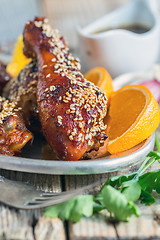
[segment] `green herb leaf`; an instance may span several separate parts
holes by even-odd
[[[143,191],[146,191],[150,193],[154,190],[158,193],[160,193],[160,170],[153,172],[149,172],[143,175],[139,178],[139,183]]]
[[[81,195],[78,197],[76,197],[75,202],[74,208],[72,210],[70,216],[70,220],[73,220],[71,221],[76,222],[80,220],[83,216],[88,217],[92,216],[93,212],[93,196],[89,195]]]
[[[158,152],[160,152],[160,141],[158,139],[157,132],[155,135],[155,142]]]
[[[94,198],[93,208],[93,212],[96,213],[97,213],[105,209],[105,206],[102,201],[103,200],[101,196],[100,198],[98,197],[96,198]]]
[[[141,202],[142,203],[146,205],[150,205],[155,203],[155,199],[149,192],[145,191],[142,190],[141,193],[141,198],[140,196]]]
[[[160,158],[160,153],[158,152],[151,151],[147,156],[149,156],[151,159],[153,157],[157,159],[155,160],[159,160]]]
[[[87,217],[92,216],[93,212],[93,196],[91,195],[80,195],[75,197],[70,200],[63,203],[59,204],[46,208],[44,212],[44,216],[53,218],[58,217],[62,220],[71,220],[74,222],[75,222],[79,221],[82,216],[86,216]]]
[[[119,191],[108,185],[106,185],[102,190],[101,195],[102,193],[103,201],[103,202],[107,210],[114,215],[114,216],[117,220],[126,221],[127,221],[129,217],[131,217],[132,214],[134,214],[137,216],[139,216],[139,211],[137,207],[135,206],[133,202],[128,201],[126,197],[121,193]]]
[[[64,220],[71,220],[75,222],[79,221],[81,217],[85,216],[87,217],[91,216],[95,212],[99,212],[104,209],[107,209],[115,219],[123,221],[127,221],[132,215],[139,216],[139,211],[134,202],[138,200],[147,205],[153,204],[155,202],[155,198],[152,196],[152,192],[155,191],[160,195],[160,170],[143,174],[156,160],[160,163],[160,152],[151,151],[146,158],[137,172],[125,175],[120,176],[116,176],[109,178],[95,198],[93,195],[81,195],[74,198],[68,201],[45,209],[44,216],[52,217],[58,217]],[[160,151],[160,144],[157,137],[156,144],[159,151]]]
[[[138,200],[141,194],[141,188],[140,184],[136,181],[135,182],[129,181],[128,182],[124,182],[122,185],[122,191],[121,189],[122,194],[126,197],[128,201],[132,201],[134,202]]]
[[[105,185],[111,185],[113,187],[118,186],[116,187],[120,187],[122,184],[124,182],[132,180],[136,174],[137,173],[130,173],[132,174],[128,174],[120,176],[116,176],[109,178]]]

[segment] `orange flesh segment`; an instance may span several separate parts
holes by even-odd
[[[129,129],[136,120],[144,108],[146,104],[146,99],[143,93],[139,91],[133,89],[131,90],[123,91],[113,97],[112,105],[110,113],[110,115],[112,119],[112,126],[117,126],[110,129],[110,140],[112,140],[120,136]],[[114,114],[116,110],[116,117]],[[127,108],[127,113],[126,111]]]
[[[151,93],[148,88],[138,85],[129,85],[131,86],[126,86],[111,95],[109,113],[107,117],[104,121],[108,126],[109,131],[108,133],[109,139],[107,149],[110,154],[115,154],[132,148],[140,143],[151,135],[155,131],[158,126],[160,122],[160,115],[159,106],[153,95]]]
[[[95,73],[91,73],[89,77],[89,79],[91,79],[94,84],[98,86],[101,80],[101,75],[103,75],[99,72],[93,72]]]

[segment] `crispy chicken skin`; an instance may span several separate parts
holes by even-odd
[[[93,84],[85,79],[80,71],[80,64],[78,59],[73,58],[63,38],[57,30],[52,30],[50,26],[45,18],[35,18],[35,20],[27,23],[25,27],[23,36],[24,42],[24,54],[28,57],[37,58],[39,71],[37,89],[37,101],[40,120],[42,127],[43,133],[51,147],[55,150],[59,158],[65,160],[79,160],[84,156],[86,152],[99,148],[106,138],[105,130],[106,126],[104,125],[103,120],[107,112],[107,100],[104,94]]]
[[[25,123],[28,127],[31,123],[29,122],[34,119],[37,125],[38,117],[37,101],[36,96],[37,87],[38,75],[38,69],[37,62],[38,61],[34,60],[27,64],[24,69],[21,70],[17,77],[10,80],[5,87],[3,91],[3,96],[9,100],[11,102],[16,101],[16,106],[17,108],[21,108],[21,114],[23,117]]]
[[[18,100],[15,96],[9,97],[9,90],[11,94],[11,90],[6,86],[10,86],[11,82],[13,81],[10,76],[6,71],[6,65],[1,62],[0,63],[0,94],[6,87],[6,91],[8,89],[8,93],[6,92],[6,97],[10,99],[9,100],[4,98],[5,97],[0,97],[0,154],[10,155],[14,155],[18,153],[24,146],[27,142],[33,138],[32,134],[27,129],[24,122],[23,118],[22,109],[16,100]]]
[[[21,116],[21,112],[20,114],[21,109],[16,108],[16,102],[14,102],[10,103],[7,99],[6,101],[5,98],[0,97],[0,154],[11,155],[13,155],[21,150],[28,141],[32,139],[32,135],[26,128],[22,117]]]

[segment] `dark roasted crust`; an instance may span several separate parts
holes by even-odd
[[[24,31],[24,52],[26,56],[31,57],[37,56],[39,72],[37,90],[37,101],[40,119],[44,135],[57,154],[60,159],[69,160],[77,160],[83,157],[86,151],[99,148],[106,138],[105,130],[106,126],[104,126],[103,119],[105,117],[107,110],[107,100],[104,94],[93,84],[85,79],[80,71],[80,65],[78,59],[73,58],[69,52],[65,42],[61,35],[56,30],[52,30],[45,19],[41,18],[37,18],[33,21],[26,24]]]
[[[10,81],[11,77],[6,71],[6,66],[1,60],[0,62],[0,94],[1,94],[3,89],[8,82]]]

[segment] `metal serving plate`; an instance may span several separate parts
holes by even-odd
[[[0,155],[0,168],[4,169],[20,171],[26,172],[50,174],[61,175],[73,175],[96,174],[117,171],[137,164],[144,160],[145,156],[151,151],[153,150],[155,142],[155,133],[152,136],[133,148],[119,154],[111,155],[101,157],[99,154],[97,159],[88,160],[72,161],[66,161],[56,160],[55,156],[51,154],[53,156],[48,158],[44,157],[43,150],[43,144],[39,138],[39,142],[34,142],[33,146],[29,146],[25,148],[24,153],[22,151],[22,157],[12,157],[8,156]],[[126,84],[124,83],[131,84],[137,79],[141,79],[139,77],[143,78],[143,74],[139,75],[133,74],[129,74],[127,77],[125,74],[123,79],[123,75],[118,78],[114,80],[114,84],[115,90]],[[42,160],[44,159],[55,159],[53,160]],[[145,74],[146,78],[146,72]]]
[[[145,156],[154,148],[155,138],[155,133],[152,136],[133,148],[122,153],[108,156],[96,159],[90,160],[71,161],[49,160],[44,160],[31,158],[13,157],[5,156],[0,154],[0,168],[4,169],[20,171],[26,172],[50,174],[59,175],[75,175],[94,174],[98,174],[102,173],[111,172],[123,169],[137,164],[144,160]]]

